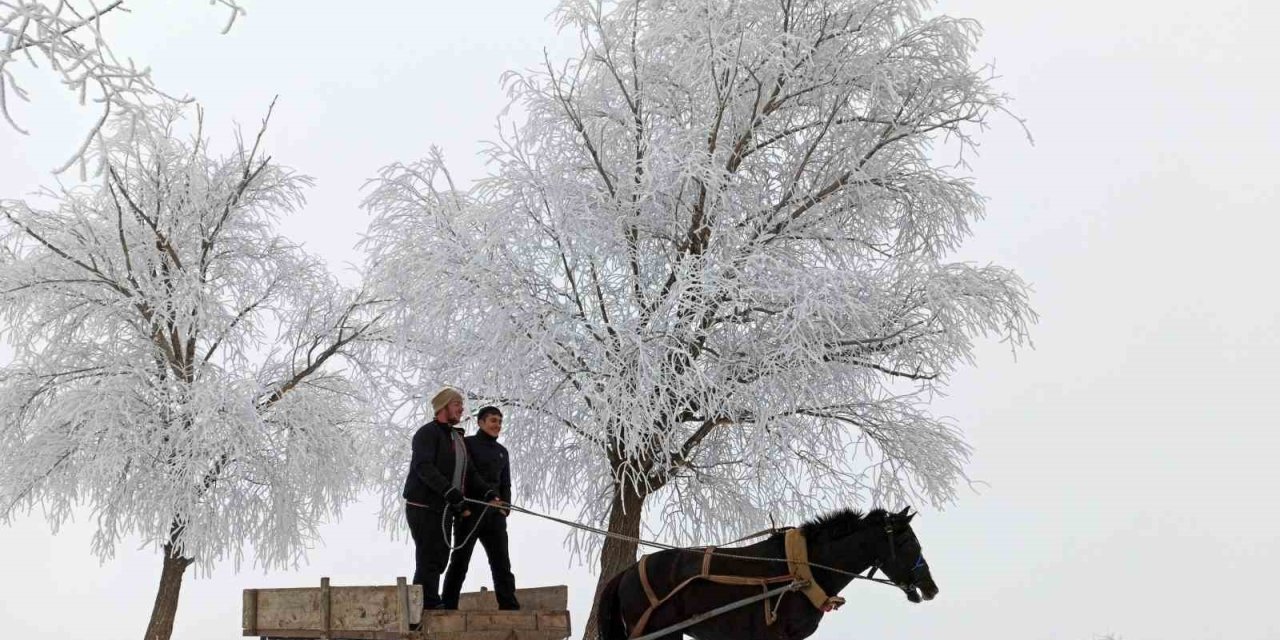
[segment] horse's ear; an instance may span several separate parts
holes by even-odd
[[[905,518],[909,517],[910,506],[906,506],[903,510],[896,514],[899,517]]]

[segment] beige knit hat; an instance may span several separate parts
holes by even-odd
[[[461,394],[456,390],[450,387],[445,387],[434,396],[432,400],[433,411],[438,413],[442,409],[446,407],[449,403],[455,400],[461,402],[464,400]]]

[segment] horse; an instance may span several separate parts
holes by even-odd
[[[834,596],[868,568],[880,571],[913,602],[933,599],[939,592],[910,523],[914,516],[909,507],[893,514],[878,508],[865,514],[853,509],[837,510],[804,523],[797,530],[784,529],[757,543],[742,547],[669,549],[648,555],[611,578],[602,591],[598,608],[599,640],[625,640],[671,627],[730,604],[761,597],[768,588],[792,583],[799,577],[817,586],[801,591],[784,591],[763,601],[763,605],[750,604],[715,615],[686,628],[661,636],[660,640],[680,640],[685,633],[699,640],[798,640],[813,635],[825,613],[844,601]]]

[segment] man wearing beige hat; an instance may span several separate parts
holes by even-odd
[[[413,583],[423,586],[424,609],[440,609],[439,580],[445,569],[450,550],[449,532],[453,517],[465,511],[463,494],[483,496],[484,500],[498,503],[499,493],[485,481],[469,463],[461,429],[456,427],[464,414],[463,396],[455,389],[445,387],[432,400],[434,419],[417,430],[412,441],[412,457],[403,492],[406,503],[406,516],[415,547],[416,566]]]

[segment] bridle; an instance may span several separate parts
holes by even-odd
[[[916,578],[922,568],[927,570],[928,566],[922,553],[911,568],[909,581],[905,584],[894,581],[895,585],[901,589],[911,598],[918,587]],[[886,519],[884,529],[888,540],[889,558],[891,562],[896,560],[896,543],[894,526],[890,520]],[[873,580],[877,571],[883,571],[880,561],[876,561],[871,566],[866,577]]]

